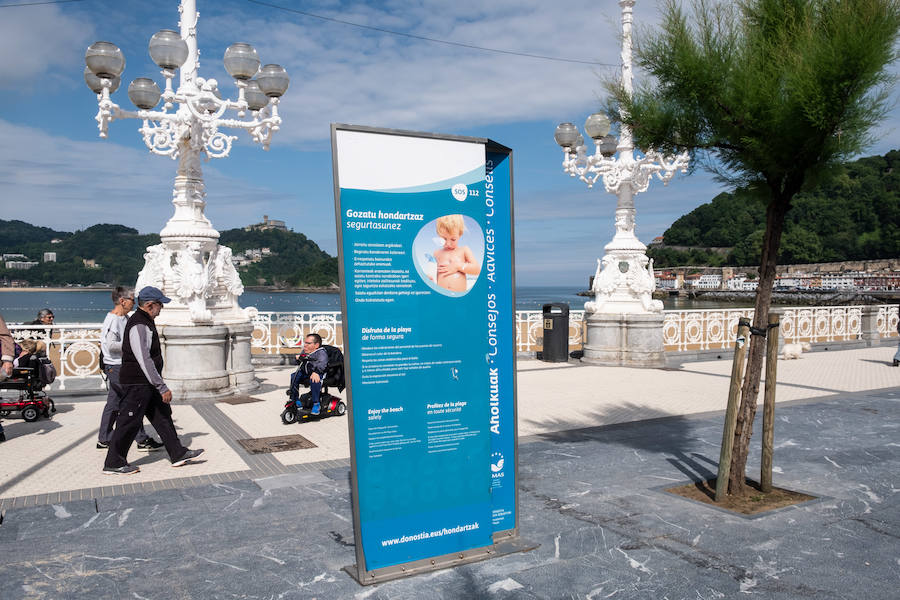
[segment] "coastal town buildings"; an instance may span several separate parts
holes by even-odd
[[[869,272],[846,271],[848,272],[794,272],[777,275],[774,287],[775,291],[871,291],[900,290],[900,271]],[[714,269],[710,268],[704,273],[687,273],[691,268],[686,267],[678,269],[660,270],[655,273],[656,286],[658,290],[705,290],[754,291],[758,286],[758,282],[743,272],[735,273],[733,268]]]
[[[263,258],[272,254],[271,249],[267,247],[256,248],[245,250],[245,251],[232,256],[232,264],[236,267],[240,267],[261,261]]]
[[[11,269],[26,270],[38,265],[39,263],[35,261],[21,260],[6,260],[5,263],[5,269]]]

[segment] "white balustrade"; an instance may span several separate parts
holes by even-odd
[[[13,337],[17,342],[29,338],[45,342],[47,355],[57,368],[57,378],[52,387],[56,389],[64,390],[74,382],[79,381],[78,389],[85,389],[84,381],[88,384],[88,389],[105,390],[104,383],[100,376],[99,360],[100,356],[100,323],[84,323],[86,324],[46,325],[8,325]]]
[[[48,355],[57,367],[58,377],[53,389],[104,389],[99,370],[100,323],[84,323],[60,325],[9,325],[15,341],[31,338],[46,343]],[[288,312],[259,312],[253,319],[252,354],[295,354],[301,351],[303,338],[310,333],[319,333],[324,343],[344,348],[341,312],[332,311],[292,311]],[[730,349],[734,343],[738,320],[742,317],[752,318],[753,308],[739,309],[666,311],[663,332],[666,352]],[[855,340],[862,337],[862,320],[863,306],[835,306],[831,307],[799,307],[785,308],[781,322],[781,335],[786,343],[800,342],[821,343]],[[516,311],[515,333],[517,353],[531,353],[541,349],[543,326],[543,311]],[[898,305],[878,305],[877,329],[881,338],[897,337]],[[569,328],[569,348],[573,350],[581,348],[584,310],[570,311]]]
[[[278,354],[299,352],[302,348],[302,342],[307,334],[316,333],[322,337],[323,343],[343,348],[342,321],[341,313],[333,311],[315,312],[292,311],[288,312],[271,312],[259,311],[252,320],[254,328],[251,339],[251,343],[254,353]]]

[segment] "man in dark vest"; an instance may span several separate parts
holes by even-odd
[[[162,440],[173,467],[183,466],[203,453],[202,449],[191,450],[183,446],[178,438],[172,418],[171,400],[172,393],[162,379],[163,361],[159,338],[154,321],[161,311],[164,304],[170,301],[157,287],[147,286],[140,291],[137,300],[138,308],[128,320],[124,331],[122,347],[122,362],[119,378],[123,393],[120,409],[103,470],[104,474],[135,474],[140,468],[127,464],[127,453],[140,427],[142,419],[146,416]]]

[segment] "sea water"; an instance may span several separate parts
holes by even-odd
[[[74,290],[70,291],[46,290],[17,291],[19,290],[0,290],[0,314],[10,325],[33,321],[41,308],[51,308],[57,324],[78,323],[101,323],[113,305],[110,290]],[[309,293],[245,291],[238,301],[242,307],[254,306],[261,311],[287,312],[294,311],[340,311],[340,295],[336,293]],[[521,286],[516,289],[516,310],[541,310],[544,303],[567,303],[571,310],[580,310],[589,298],[577,295],[580,290],[577,286]],[[733,308],[739,305],[710,301],[670,298],[664,301],[666,310]]]

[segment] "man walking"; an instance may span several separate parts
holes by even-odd
[[[135,474],[140,469],[127,463],[127,454],[145,415],[161,438],[174,468],[182,466],[203,454],[203,449],[190,450],[182,445],[177,435],[173,421],[171,405],[172,393],[162,379],[163,361],[160,342],[154,321],[166,303],[171,302],[157,287],[147,286],[140,291],[137,300],[138,308],[128,320],[124,332],[122,350],[122,362],[119,379],[123,394],[120,410],[109,446],[103,472],[107,474]]]
[[[117,287],[112,293],[114,308],[106,316],[101,328],[101,342],[100,347],[109,389],[106,404],[103,410],[96,447],[99,450],[108,450],[114,424],[118,416],[122,395],[119,378],[122,360],[122,344],[128,313],[134,308],[135,300],[133,288]],[[161,449],[164,445],[147,435],[141,422],[136,438],[138,450],[149,452]]]

